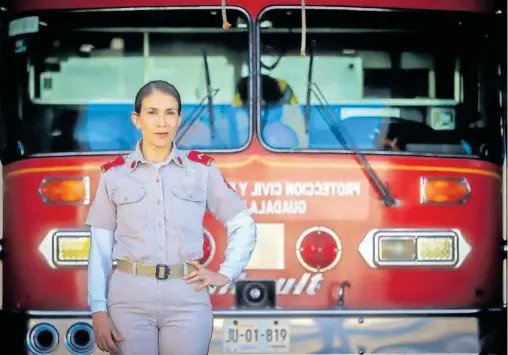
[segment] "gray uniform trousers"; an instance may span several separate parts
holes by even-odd
[[[166,280],[158,280],[154,277],[150,277],[131,274],[116,270],[110,279],[108,297],[108,308],[111,319],[123,340],[117,344],[124,355],[207,355],[213,328],[213,316],[209,293],[207,289],[196,292],[197,283],[188,284],[181,278],[170,278]]]

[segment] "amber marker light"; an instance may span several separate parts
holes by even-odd
[[[88,205],[90,202],[90,188],[89,177],[50,177],[43,180],[40,187],[40,195],[45,204],[79,204]]]
[[[422,177],[420,184],[420,202],[423,204],[462,204],[466,202],[470,195],[471,191],[471,187],[465,178],[440,178]]]

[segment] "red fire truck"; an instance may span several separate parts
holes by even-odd
[[[210,154],[229,182],[245,200],[258,223],[258,245],[250,263],[236,285],[213,290],[215,325],[209,353],[297,353],[503,353],[495,346],[506,333],[502,295],[503,230],[502,201],[505,120],[502,113],[500,59],[494,8],[483,0],[231,0],[225,5],[216,0],[15,0],[8,7],[3,50],[2,115],[5,204],[3,257],[4,267],[4,321],[13,344],[32,354],[89,354],[95,350],[87,303],[86,285],[89,232],[83,224],[96,187],[101,165],[131,150],[139,136],[128,120],[136,91],[148,80],[165,79],[176,85],[184,101],[184,122],[176,140],[179,147]],[[214,218],[206,215],[203,263],[216,270],[222,261],[226,242],[225,229]]]

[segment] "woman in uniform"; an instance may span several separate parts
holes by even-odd
[[[91,309],[95,340],[100,350],[127,355],[207,355],[213,327],[213,316],[208,287],[222,287],[235,280],[249,261],[256,242],[256,229],[254,221],[245,204],[224,179],[210,157],[196,151],[183,152],[172,143],[182,119],[182,106],[179,93],[172,85],[164,81],[153,81],[142,87],[136,96],[132,122],[141,132],[142,137],[132,154],[121,156],[102,166],[96,193],[86,221],[91,228],[91,242],[88,271],[88,302]],[[207,210],[226,226],[228,237],[225,259],[217,272],[205,268],[197,261],[203,257],[203,217]],[[117,260],[117,268],[110,278],[113,260]]]

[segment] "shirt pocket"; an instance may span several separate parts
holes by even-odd
[[[184,229],[193,229],[198,230],[202,229],[202,223],[206,207],[206,192],[202,188],[180,185],[182,186],[173,186],[171,190],[173,197],[173,210],[178,224]]]
[[[117,206],[117,232],[120,234],[136,234],[142,231],[146,227],[148,218],[146,198],[146,190],[144,187],[134,186],[128,186],[117,189],[113,193],[113,200]]]

